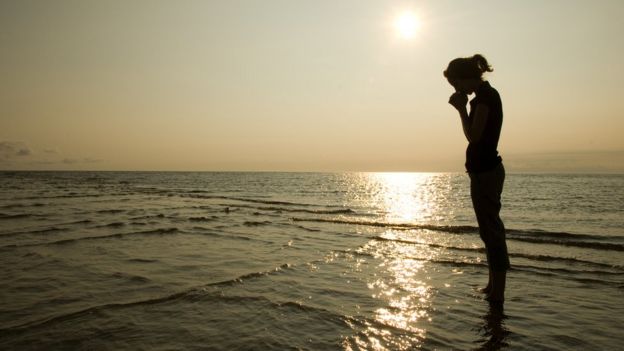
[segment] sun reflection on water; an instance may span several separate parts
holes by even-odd
[[[369,175],[369,181],[377,190],[373,195],[372,202],[374,202],[375,207],[384,209],[385,213],[385,220],[392,222],[422,222],[428,220],[435,220],[436,194],[437,186],[436,182],[439,175],[430,173],[375,173]]]
[[[434,292],[427,275],[427,260],[421,257],[430,257],[432,260],[436,253],[427,251],[426,246],[407,244],[403,242],[381,241],[372,240],[360,249],[371,254],[380,261],[377,267],[377,274],[369,280],[368,287],[372,292],[372,297],[380,300],[382,307],[377,308],[374,312],[374,324],[368,326],[364,333],[368,342],[359,339],[361,347],[364,342],[370,348],[377,350],[403,350],[412,349],[421,345],[426,336],[426,324],[432,320],[429,313]]]
[[[397,232],[390,229],[377,235],[386,240],[371,240],[359,250],[373,256],[378,262],[375,275],[369,278],[368,286],[374,299],[378,299],[380,307],[375,309],[371,321],[361,335],[354,339],[359,348],[378,350],[406,350],[420,347],[426,338],[427,326],[431,321],[432,300],[435,292],[428,275],[428,263],[440,254],[426,245],[420,245],[422,233],[418,230],[403,231]],[[439,199],[440,175],[423,173],[376,173],[367,175],[370,206],[379,209],[384,221],[390,223],[420,223],[436,221]]]

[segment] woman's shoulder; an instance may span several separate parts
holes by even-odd
[[[488,81],[484,81],[477,92],[477,97],[479,97],[479,100],[483,102],[500,102],[501,98],[499,92],[493,87],[491,85]]]

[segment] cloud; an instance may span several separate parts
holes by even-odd
[[[504,161],[506,166],[510,171],[517,172],[541,172],[564,173],[624,173],[624,150],[610,150],[608,151],[555,152],[516,154],[511,154],[506,156]]]
[[[65,164],[71,164],[90,163],[97,163],[102,161],[103,160],[88,158],[82,158],[78,159],[72,158],[64,158],[61,162]]]
[[[42,159],[30,161],[29,164],[34,165],[58,165],[63,164],[68,165],[87,164],[103,162],[103,160],[90,158],[65,158],[61,159],[52,160],[48,159]]]
[[[33,154],[32,150],[23,142],[5,141],[0,141],[0,161],[11,161],[17,158],[22,157],[29,156]]]
[[[27,156],[32,154],[32,152],[31,150],[27,148],[22,148],[24,149],[19,149],[19,150],[16,155],[19,156]]]
[[[62,153],[56,148],[47,148],[40,152],[34,152],[25,142],[0,140],[0,164],[4,168],[8,167],[29,168],[34,166],[38,169],[41,167],[52,168],[56,168],[60,165],[71,165],[90,164],[102,162],[102,160],[89,157],[68,157]]]

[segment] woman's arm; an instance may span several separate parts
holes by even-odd
[[[472,121],[470,118],[466,108],[467,100],[467,95],[457,92],[450,97],[449,102],[452,105],[458,110],[462,124],[464,134],[470,143],[478,142],[481,138],[485,127],[489,111],[488,105],[478,104],[475,108],[475,112]]]
[[[481,137],[483,136],[483,132],[485,128],[489,112],[489,107],[484,104],[478,104],[475,108],[474,119],[472,122],[469,132],[470,136],[468,137],[469,142],[476,142],[480,141]]]
[[[470,142],[470,133],[471,125],[469,116],[467,110],[466,105],[468,101],[468,96],[460,92],[456,92],[449,97],[449,102],[459,113],[462,124],[463,131],[468,141]]]
[[[470,132],[471,126],[471,122],[469,116],[465,107],[463,109],[459,110],[460,117],[464,134],[468,141],[469,142],[471,142],[471,136]]]

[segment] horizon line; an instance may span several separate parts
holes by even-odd
[[[17,172],[21,173],[26,172],[36,172],[41,173],[50,172],[67,172],[82,173],[94,173],[98,172],[105,173],[324,173],[329,174],[336,173],[429,173],[446,174],[467,173],[467,171],[401,171],[397,170],[391,171],[353,170],[112,170],[90,170],[54,169],[33,170],[25,169],[0,169],[0,172],[5,173]],[[624,171],[589,171],[585,170],[573,171],[554,171],[536,170],[530,171],[524,170],[514,171],[507,170],[506,174],[566,175],[624,175]]]

